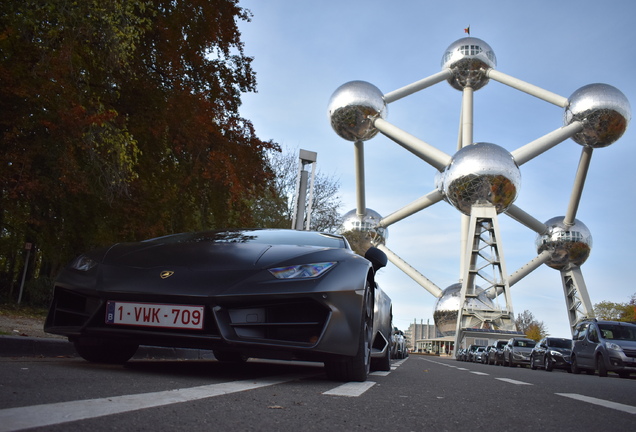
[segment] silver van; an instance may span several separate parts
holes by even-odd
[[[597,370],[600,377],[606,377],[610,371],[615,372],[621,377],[628,377],[630,373],[636,373],[636,324],[613,321],[601,321],[594,319],[583,321],[576,326],[573,335],[571,363],[571,371],[576,374],[582,371],[592,374]]]

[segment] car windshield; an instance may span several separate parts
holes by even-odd
[[[521,340],[517,340],[514,342],[514,346],[518,347],[522,347],[533,348],[536,344],[536,342],[532,341]]]
[[[346,242],[341,236],[308,231],[286,230],[247,230],[213,231],[188,233],[176,234],[148,240],[146,242],[175,243],[200,242],[227,243],[252,243],[282,245],[293,245],[312,246],[332,248],[343,248],[348,249]]]
[[[572,341],[569,339],[548,339],[548,346],[549,346],[553,348],[571,348]]]
[[[604,339],[613,340],[617,340],[636,341],[636,325],[626,323],[624,324],[599,324],[599,328]]]

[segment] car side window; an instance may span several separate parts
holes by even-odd
[[[583,339],[585,334],[585,330],[588,324],[586,323],[582,323],[577,326],[574,332],[573,337],[574,340],[581,340]]]
[[[588,329],[588,339],[593,342],[597,342],[599,341],[598,332],[595,326],[590,325]]]

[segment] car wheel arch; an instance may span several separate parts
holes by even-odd
[[[375,297],[375,284],[368,280],[367,281],[364,292],[360,317],[360,330],[357,342],[358,349],[356,354],[350,357],[348,356],[337,358],[325,362],[325,367],[328,378],[341,381],[365,381],[370,371],[371,363],[371,356],[372,344],[374,339],[373,328]]]

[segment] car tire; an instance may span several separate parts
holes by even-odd
[[[352,381],[365,382],[370,371],[373,330],[374,308],[374,297],[370,283],[367,281],[361,314],[361,321],[358,342],[358,350],[356,355],[351,357],[347,356],[339,359],[325,361],[325,370],[329,379],[340,381]]]
[[[137,344],[125,344],[120,342],[97,339],[92,339],[73,342],[75,349],[80,356],[87,361],[95,363],[114,364],[121,364],[125,363],[134,356],[138,348]]]
[[[508,359],[508,366],[511,367],[516,367],[516,366],[512,358],[512,355],[510,355]]]
[[[530,361],[530,367],[532,370],[536,370],[537,368],[536,364],[535,366],[534,356],[531,356]]]
[[[549,372],[551,372],[553,369],[553,364],[552,360],[550,356],[546,355],[545,358],[544,362],[545,370]]]
[[[579,367],[575,356],[572,355],[571,358],[571,362],[570,369],[573,374],[579,374],[581,373],[581,369]]]
[[[598,372],[599,377],[607,377],[608,375],[608,371],[605,364],[604,359],[602,354],[597,355],[596,364],[596,368]]]

